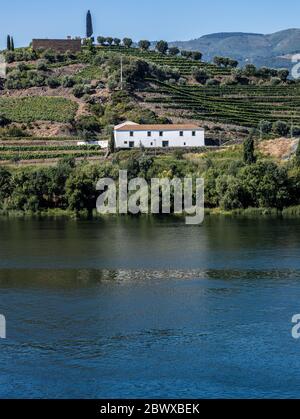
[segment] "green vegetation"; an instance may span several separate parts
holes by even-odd
[[[160,104],[166,109],[174,110],[181,109],[189,111],[191,118],[239,125],[247,127],[258,127],[261,122],[262,117],[275,124],[276,129],[279,120],[289,125],[292,117],[295,123],[300,124],[300,113],[299,109],[300,99],[300,85],[296,84],[272,87],[270,86],[204,86],[188,85],[180,86],[169,83],[159,81],[152,79],[152,84],[157,86],[146,90],[153,95],[147,101],[151,103]],[[280,135],[287,134],[280,129]]]
[[[2,211],[43,211],[49,209],[59,209],[79,212],[83,210],[91,213],[96,205],[96,183],[100,178],[109,177],[118,180],[119,169],[126,169],[130,179],[140,175],[148,180],[152,178],[175,177],[183,178],[188,174],[194,178],[203,176],[205,180],[205,196],[206,208],[220,208],[225,211],[232,210],[241,210],[255,208],[264,208],[268,211],[272,208],[288,213],[291,207],[290,213],[297,213],[296,207],[300,205],[300,171],[297,159],[282,165],[261,158],[249,165],[243,162],[243,152],[242,147],[236,146],[230,150],[219,152],[186,155],[182,152],[177,151],[174,155],[160,155],[156,156],[148,154],[143,151],[121,152],[114,154],[112,162],[102,160],[100,164],[90,164],[83,162],[76,164],[70,152],[69,158],[62,159],[57,166],[44,168],[16,168],[12,169],[0,168],[0,205]]]
[[[90,10],[87,12],[86,21],[86,34],[87,38],[90,38],[93,34],[93,29],[92,18]]]
[[[64,98],[58,97],[34,97],[16,98],[0,98],[0,114],[14,122],[29,122],[39,120],[62,122],[68,122],[73,120],[78,107],[76,103]]]

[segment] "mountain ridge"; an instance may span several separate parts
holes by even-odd
[[[202,52],[204,60],[211,61],[216,56],[228,56],[238,60],[241,66],[243,66],[248,63],[252,63],[259,66],[266,66],[278,68],[282,67],[291,68],[293,64],[290,59],[289,54],[300,53],[300,29],[296,28],[291,28],[268,34],[242,32],[222,32],[209,34],[187,41],[174,41],[170,42],[170,46],[176,46],[181,49],[192,50],[198,50]]]

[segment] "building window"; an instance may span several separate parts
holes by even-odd
[[[151,131],[148,131],[147,135],[149,136],[147,137],[151,137],[152,134]]]
[[[180,131],[180,137],[183,137],[184,136],[184,132],[182,131]]]
[[[186,143],[184,143],[184,146],[186,146]]]
[[[126,141],[124,141],[124,144],[128,144],[128,142]]]
[[[150,145],[153,146],[153,142],[151,142]]]
[[[192,135],[193,137],[196,136],[196,132],[194,131],[192,131]]]
[[[163,131],[160,131],[159,136],[162,137],[163,137]]]
[[[130,137],[133,137],[134,136],[134,132],[132,130],[130,133]]]

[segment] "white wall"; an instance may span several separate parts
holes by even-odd
[[[160,131],[151,131],[151,137],[148,137],[148,131],[133,131],[133,137],[130,136],[130,131],[119,131],[115,130],[115,143],[117,148],[130,148],[129,144],[132,140],[134,143],[134,148],[138,148],[142,145],[146,148],[159,148],[163,147],[163,142],[168,140],[170,148],[198,147],[205,146],[205,133],[203,129],[197,129],[199,130],[194,130],[196,135],[194,137],[192,134],[192,130],[183,130],[183,136],[180,136],[180,131],[163,131],[163,137],[160,136]]]
[[[77,142],[77,145],[80,146],[86,146],[91,145],[100,146],[102,148],[108,148],[108,140],[88,140],[86,141],[81,141]]]

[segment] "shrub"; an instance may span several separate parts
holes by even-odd
[[[273,129],[274,133],[275,133],[282,136],[286,136],[288,134],[289,130],[288,124],[284,121],[276,121],[273,125]]]
[[[200,69],[196,67],[192,69],[192,74],[196,81],[202,84],[205,84],[208,79],[209,79],[209,75],[206,70],[202,69]]]
[[[272,123],[268,121],[264,120],[260,122],[260,129],[262,133],[267,134],[271,132],[272,130]]]
[[[15,56],[16,58],[15,52],[11,51],[7,51],[9,52],[6,52],[5,57],[7,63],[13,63],[15,60]]]
[[[37,65],[37,70],[42,71],[48,71],[49,69],[46,62],[44,61],[39,61]]]
[[[52,77],[47,80],[47,83],[49,87],[54,89],[60,86],[61,84],[60,80],[59,79],[55,77]]]
[[[83,116],[78,120],[76,122],[76,129],[80,131],[96,132],[100,132],[101,128],[101,126],[98,119],[94,116]]]
[[[72,88],[75,84],[76,83],[73,77],[69,76],[65,76],[64,78],[63,76],[62,82],[62,86],[66,88]]]

